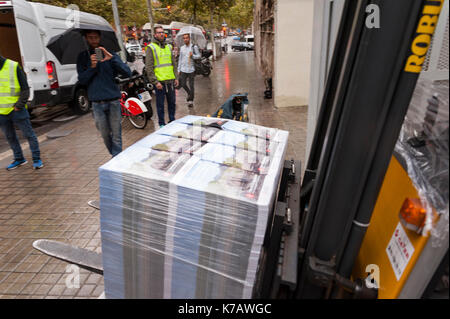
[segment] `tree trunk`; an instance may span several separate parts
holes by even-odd
[[[193,13],[193,24],[196,25],[197,23],[197,1],[194,2]]]
[[[114,21],[116,29],[116,34],[119,41],[119,45],[121,49],[120,56],[122,59],[122,61],[126,61],[124,44],[123,46],[124,40],[122,34],[122,32],[120,22],[118,9],[116,0],[111,1],[113,12]]]

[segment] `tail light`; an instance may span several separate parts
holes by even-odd
[[[56,70],[54,62],[50,61],[48,61],[46,67],[47,72],[48,76],[48,79],[50,83],[50,87],[51,89],[55,89],[59,88],[59,84],[58,82]]]

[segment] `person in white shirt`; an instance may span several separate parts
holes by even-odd
[[[188,106],[193,106],[194,95],[195,91],[194,84],[195,70],[194,59],[198,59],[202,57],[197,46],[190,43],[190,34],[183,34],[183,40],[185,44],[180,48],[178,64],[179,84],[179,88],[183,87],[188,95],[187,100]]]

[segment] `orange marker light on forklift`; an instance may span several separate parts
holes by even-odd
[[[417,232],[421,232],[425,223],[426,215],[426,209],[422,205],[420,199],[416,198],[406,198],[400,210],[399,216],[402,223],[405,227],[409,229]]]

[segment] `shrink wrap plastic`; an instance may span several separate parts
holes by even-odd
[[[425,79],[419,79],[407,114],[395,148],[396,152],[406,165],[408,173],[418,192],[422,203],[426,209],[426,219],[422,232],[425,236],[431,231],[434,246],[439,246],[449,230],[448,216],[449,212],[449,106],[449,87],[448,80],[442,81],[433,81]],[[441,220],[445,218],[446,222],[435,223],[435,211]]]
[[[102,249],[104,273],[105,291],[106,298],[251,298],[255,281],[269,215],[277,194],[289,132],[257,126],[247,123],[203,117],[187,116],[168,125],[134,144],[99,168]]]

